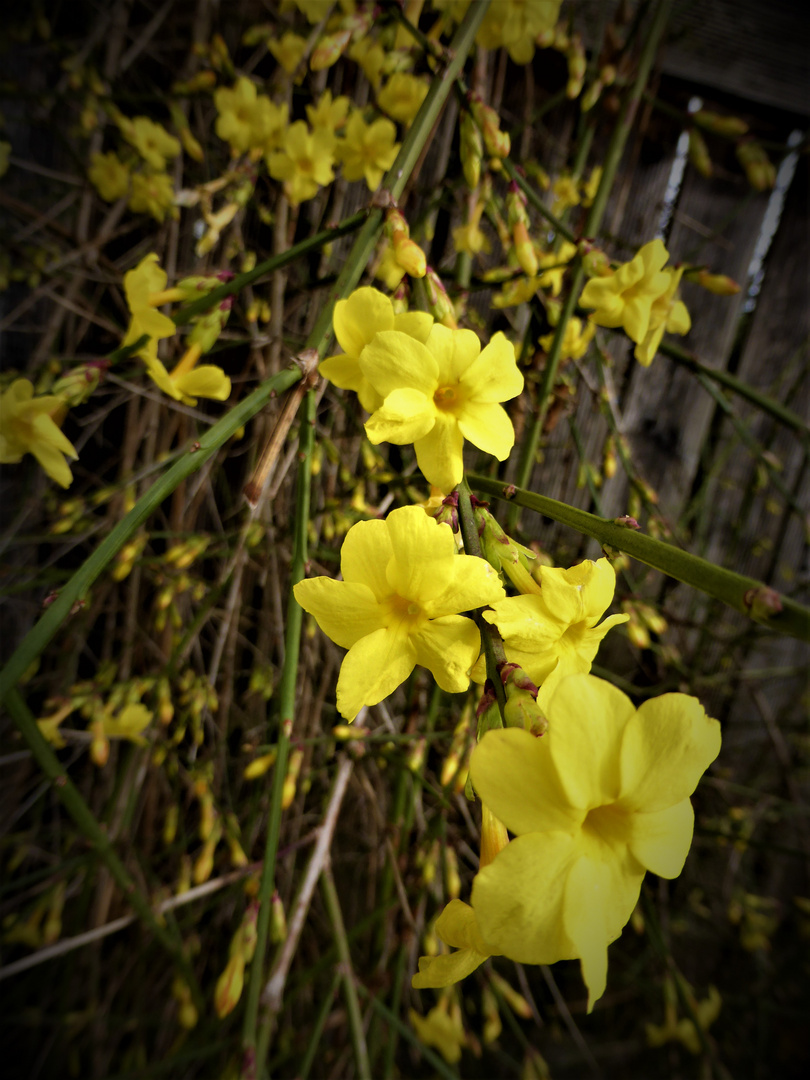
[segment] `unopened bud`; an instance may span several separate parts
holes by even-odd
[[[716,295],[727,296],[737,295],[741,290],[741,285],[726,275],[718,274],[714,274],[703,268],[698,274],[696,279],[697,283],[708,291]]]
[[[286,810],[290,807],[295,797],[298,778],[303,760],[304,752],[300,749],[296,749],[291,752],[286,776],[284,781],[282,795],[282,809]]]
[[[472,93],[468,97],[470,110],[482,134],[484,145],[488,155],[500,159],[508,157],[511,147],[510,137],[507,133],[500,130],[500,120],[497,112]]]
[[[427,265],[424,280],[427,296],[429,310],[436,321],[451,329],[457,329],[457,323],[454,309],[441,280],[433,269]]]
[[[217,1016],[221,1019],[228,1015],[235,1007],[241,996],[244,984],[245,959],[240,952],[229,958],[227,965],[217,981],[215,991],[214,999]]]
[[[481,839],[479,869],[482,869],[493,861],[499,852],[510,842],[506,828],[500,820],[492,813],[487,804],[482,802],[482,816]]]
[[[311,70],[316,71],[326,69],[332,66],[338,61],[350,42],[352,35],[352,29],[343,29],[334,33],[325,35],[320,40],[310,55],[309,64]]]
[[[758,620],[766,620],[772,616],[781,612],[783,607],[779,594],[771,588],[766,586],[759,586],[746,591],[743,597],[744,606],[752,618]]]
[[[736,155],[746,174],[748,181],[756,191],[761,192],[773,188],[776,178],[776,169],[762,146],[754,140],[748,140],[738,143],[736,149]]]
[[[512,663],[504,663],[499,670],[506,695],[506,703],[504,709],[504,721],[507,727],[520,727],[537,736],[543,735],[547,728],[547,721],[545,715],[536,703],[538,688],[519,665]]]
[[[748,132],[750,126],[739,117],[731,116],[724,116],[705,110],[699,110],[692,115],[692,120],[705,130],[732,138],[738,138]]]
[[[689,132],[688,149],[689,161],[701,175],[708,178],[712,176],[713,168],[707,144],[701,133],[695,128],[691,128]]]
[[[464,111],[461,116],[460,127],[460,156],[465,180],[471,191],[479,185],[483,152],[483,143],[480,131],[469,111]]]

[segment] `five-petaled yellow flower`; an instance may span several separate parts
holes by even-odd
[[[598,325],[610,328],[622,327],[630,338],[638,344],[644,341],[651,323],[653,304],[669,290],[671,283],[670,274],[662,269],[670,255],[660,239],[656,239],[643,246],[632,260],[619,266],[611,275],[589,279],[579,300],[583,307],[596,309],[589,318]]]
[[[463,444],[465,439],[501,460],[507,459],[514,442],[514,430],[508,415],[499,402],[513,398],[523,390],[523,377],[516,365],[514,348],[502,332],[497,333],[482,351],[477,335],[468,329],[454,330],[435,324],[424,344],[396,330],[379,332],[360,354],[360,371],[384,401],[365,424],[370,442],[413,443],[420,469],[429,482],[448,494],[461,480],[463,473]]]
[[[376,191],[382,180],[384,172],[391,168],[401,145],[395,142],[396,128],[392,121],[381,117],[367,125],[359,111],[354,111],[346,125],[345,136],[337,145],[336,153],[343,166],[343,173],[346,179],[352,181],[364,178],[370,191]]]
[[[482,558],[458,554],[450,525],[440,524],[419,507],[409,506],[392,511],[386,520],[360,521],[348,531],[341,550],[342,582],[323,577],[300,582],[293,589],[298,604],[314,616],[322,630],[339,645],[349,650],[342,664],[337,686],[337,708],[345,718],[352,721],[363,706],[379,703],[408,677],[417,663],[429,669],[442,689],[453,694],[469,687],[469,673],[480,652],[480,635],[474,621],[459,614],[501,599],[504,593],[495,571]]]
[[[607,558],[596,561],[586,560],[568,569],[539,566],[540,586],[536,593],[508,597],[494,605],[493,610],[484,612],[484,619],[496,625],[503,639],[508,660],[520,665],[538,686],[553,675],[555,683],[565,675],[588,672],[602,640],[610,628],[628,621],[629,615],[617,614],[598,622],[614,598],[615,572]]]
[[[691,843],[694,817],[689,797],[720,749],[720,727],[693,697],[673,692],[644,702],[638,710],[619,689],[590,675],[572,675],[559,683],[547,703],[548,732],[540,739],[517,727],[487,732],[471,757],[471,777],[476,790],[515,837],[475,878],[471,901],[481,942],[491,954],[501,954],[520,962],[543,964],[579,957],[589,996],[589,1010],[606,989],[607,946],[619,936],[635,907],[646,870],[671,879],[681,872]]]
[[[294,206],[315,196],[319,187],[330,183],[334,177],[333,167],[335,144],[335,137],[321,129],[311,132],[304,121],[295,121],[286,131],[281,149],[267,155],[268,168],[273,179],[284,181],[284,190],[290,202]]]

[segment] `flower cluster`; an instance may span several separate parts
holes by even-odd
[[[686,306],[676,296],[684,268],[664,267],[670,255],[662,241],[658,238],[644,245],[632,260],[619,266],[616,270],[589,280],[579,300],[583,307],[595,309],[589,318],[597,325],[612,328],[621,327],[636,345],[634,356],[642,365],[649,366],[659,346],[664,332],[684,334],[690,330],[691,322]]]
[[[524,380],[516,365],[514,348],[501,332],[482,350],[476,333],[428,323],[418,313],[396,316],[383,295],[372,289],[361,289],[336,306],[335,331],[346,355],[329,358],[321,367],[322,373],[340,386],[356,390],[371,414],[365,428],[371,443],[413,444],[419,466],[428,482],[448,494],[461,480],[463,473],[462,448],[465,439],[503,461],[509,455],[515,439],[510,418],[499,403],[519,395]]]

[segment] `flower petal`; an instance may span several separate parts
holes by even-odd
[[[651,813],[637,813],[630,816],[628,844],[631,853],[644,867],[662,877],[673,879],[682,871],[692,840],[694,821],[694,814],[690,801],[685,799],[669,808]]]
[[[382,610],[370,588],[363,584],[336,581],[325,577],[319,577],[297,583],[294,588],[295,599],[303,609],[313,615],[323,632],[341,647],[349,648],[361,639],[385,626],[386,613]]]
[[[435,358],[425,345],[401,331],[391,330],[378,332],[372,341],[364,347],[359,357],[362,372],[384,399],[394,391],[406,387],[421,391],[430,400],[438,386],[439,367]]]
[[[608,937],[606,911],[611,902],[609,870],[607,864],[583,856],[576,861],[570,870],[567,878],[563,905],[565,929],[580,959],[583,979],[588,989],[588,1013],[592,1011],[595,1001],[603,995],[606,986]]]
[[[455,984],[469,975],[487,959],[489,954],[477,952],[471,949],[461,949],[451,953],[428,957],[419,957],[419,970],[412,978],[411,984],[414,989],[442,988]]]
[[[438,412],[433,428],[423,437],[413,442],[419,466],[427,481],[447,494],[461,481],[463,474],[463,437],[454,417]]]
[[[571,832],[577,829],[584,816],[570,809],[546,741],[548,736],[537,738],[522,729],[510,728],[488,731],[473,751],[470,764],[471,776],[475,789],[494,814],[514,833],[521,834],[556,830]]]
[[[337,706],[340,713],[348,720],[353,720],[364,705],[374,705],[385,698],[407,679],[416,663],[414,647],[402,623],[397,625],[377,630],[358,641],[352,646],[343,662],[337,684]]]
[[[668,808],[689,797],[695,789],[702,774],[719,754],[721,741],[720,726],[717,721],[709,718],[697,698],[677,693],[669,693],[644,702],[625,730],[621,750],[621,799],[625,806],[647,813]]]
[[[584,811],[613,802],[620,794],[621,775],[619,765],[620,749],[625,728],[636,715],[632,702],[624,693],[610,683],[587,674],[575,674],[561,680],[551,695],[547,705],[549,728],[544,739],[561,782],[566,804]]]
[[[202,365],[179,377],[176,382],[179,391],[183,394],[195,397],[202,397],[220,401],[227,400],[231,392],[231,381],[217,365]]]
[[[386,520],[392,557],[386,570],[386,578],[391,592],[422,605],[445,591],[448,577],[455,573],[454,561],[457,557],[454,538],[449,525],[437,522],[420,507],[410,506],[393,510]]]
[[[401,388],[388,394],[381,407],[374,412],[366,423],[365,428],[369,440],[376,445],[384,441],[402,445],[415,442],[429,433],[436,422],[435,409],[430,398],[426,397],[421,391],[410,388]]]
[[[441,689],[450,693],[460,693],[467,689],[470,681],[469,673],[481,650],[480,632],[473,620],[459,615],[451,615],[428,622],[423,630],[413,635],[411,639],[416,651],[416,662],[430,670]]]
[[[370,287],[363,287],[355,290],[346,300],[339,300],[335,305],[333,317],[333,325],[336,338],[344,351],[356,359],[378,331],[394,329],[394,315],[392,301],[377,289]]]
[[[495,860],[477,874],[473,884],[472,903],[478,925],[485,942],[497,953],[519,962],[549,964],[577,956],[576,949],[567,934],[561,917],[566,878],[578,851],[574,839],[563,832],[527,833],[513,840],[496,856]]]
[[[499,404],[467,401],[458,417],[458,425],[463,436],[478,448],[502,461],[508,457],[514,444],[515,436],[513,425],[506,411]]]
[[[450,568],[451,579],[444,581],[445,590],[425,607],[426,613],[432,618],[468,611],[497,602],[504,597],[504,590],[498,575],[492,566],[479,556],[455,555]]]
[[[516,364],[514,347],[502,332],[497,332],[462,376],[461,383],[467,390],[471,398],[480,403],[489,403],[507,401],[517,396],[523,391],[524,379]]]
[[[481,351],[480,339],[473,331],[465,329],[460,330],[448,328],[437,322],[432,328],[425,345],[435,359],[438,366],[438,386],[453,385],[461,381],[462,377],[470,368],[478,357]]]
[[[446,906],[436,921],[434,928],[436,933],[443,942],[451,947],[472,949],[487,956],[491,954],[478,926],[473,908],[459,899],[453,899]]]
[[[416,340],[424,344],[429,335],[434,323],[433,317],[426,312],[408,311],[394,315],[394,329],[405,333]]]
[[[357,522],[347,533],[342,546],[340,555],[342,576],[345,582],[361,583],[370,589],[379,602],[391,596],[391,590],[386,577],[386,568],[393,554],[393,550],[387,521],[377,520]]]

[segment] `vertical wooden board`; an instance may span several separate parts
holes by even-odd
[[[715,405],[691,373],[659,354],[648,369],[637,367],[632,373],[624,404],[625,420],[635,459],[659,494],[661,510],[666,517],[678,518],[691,490]],[[743,193],[737,184],[709,181],[688,170],[669,245],[672,263],[689,256],[739,280],[745,277],[767,201],[764,197],[751,202],[743,212],[737,213]],[[725,370],[737,328],[742,301],[740,297],[718,297],[689,284],[682,290],[692,318],[692,328],[684,342],[706,365]]]

